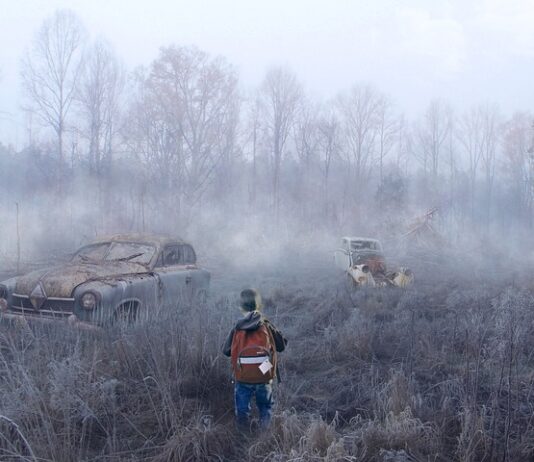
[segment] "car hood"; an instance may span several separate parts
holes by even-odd
[[[71,263],[32,272],[22,276],[17,279],[15,291],[16,293],[29,296],[40,282],[47,297],[58,297],[67,298],[71,297],[74,290],[79,285],[92,280],[102,280],[120,277],[122,275],[138,274],[147,272],[147,268],[139,264],[128,262],[106,262],[101,264],[83,263]]]

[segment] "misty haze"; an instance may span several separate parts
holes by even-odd
[[[534,461],[534,67],[534,6],[529,0],[483,0],[475,2],[362,1],[226,2],[109,2],[0,0],[0,217],[0,461],[366,461],[371,462]]]

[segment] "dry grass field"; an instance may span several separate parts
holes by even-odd
[[[417,284],[408,290],[348,291],[338,273],[311,265],[292,269],[261,268],[245,273],[229,269],[224,276],[214,277],[212,295],[206,306],[185,307],[179,312],[132,327],[97,333],[78,332],[58,326],[4,326],[0,333],[0,460],[23,461],[223,461],[534,461],[534,292],[514,277],[501,277],[474,269],[461,275],[453,270],[437,272],[417,268]],[[237,293],[246,284],[257,286],[264,295],[265,313],[288,337],[289,345],[281,360],[282,382],[276,389],[276,413],[270,433],[239,435],[234,428],[231,378],[228,361],[219,351],[225,337],[239,313],[236,307]]]

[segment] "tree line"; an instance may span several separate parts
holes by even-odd
[[[50,227],[63,223],[65,211],[88,222],[89,232],[98,233],[113,230],[188,229],[192,223],[232,220],[240,223],[246,217],[261,216],[262,221],[276,227],[292,223],[300,229],[313,228],[372,231],[372,224],[385,232],[388,223],[396,225],[432,207],[439,207],[441,222],[451,235],[468,229],[484,233],[505,232],[512,227],[528,232],[533,227],[534,159],[532,152],[532,114],[524,111],[505,116],[495,104],[486,102],[460,112],[442,99],[432,100],[420,116],[408,119],[392,98],[370,84],[357,83],[328,101],[310,97],[296,74],[286,67],[270,68],[257,88],[245,88],[234,66],[221,56],[213,56],[194,47],[164,46],[151,64],[127,71],[108,41],[90,41],[79,19],[71,11],[59,10],[42,24],[20,66],[27,126],[26,148],[17,151],[3,146],[0,163],[10,179],[1,185],[5,199],[55,210]]]

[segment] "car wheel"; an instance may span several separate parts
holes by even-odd
[[[358,286],[356,282],[354,281],[353,277],[349,274],[347,274],[346,281],[346,289],[350,291],[351,291],[355,290]]]
[[[202,305],[202,306],[206,305],[208,297],[208,294],[206,290],[202,289],[197,292],[195,300],[197,304]]]
[[[114,314],[114,324],[131,325],[137,321],[138,317],[138,302],[126,302],[117,308]]]

